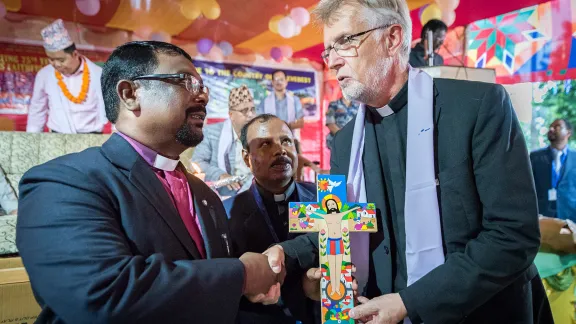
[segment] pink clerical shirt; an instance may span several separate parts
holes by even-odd
[[[128,141],[140,156],[150,165],[174,204],[187,229],[190,234],[203,258],[206,258],[206,253],[199,221],[194,211],[194,206],[192,193],[186,175],[181,170],[177,169],[179,161],[170,159],[163,156],[142,144],[124,134],[118,132],[118,134]]]
[[[102,69],[84,56],[80,68],[73,75],[63,75],[63,80],[70,93],[74,96],[79,96],[83,81],[82,76],[84,69],[84,60],[87,64],[90,75],[89,87],[86,99],[83,103],[77,104],[70,101],[63,93],[59,86],[55,74],[55,69],[50,65],[44,67],[36,75],[33,92],[30,104],[26,132],[42,132],[45,125],[51,130],[61,133],[75,134],[80,133],[101,132],[107,121],[105,114],[100,78]]]

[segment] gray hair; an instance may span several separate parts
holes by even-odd
[[[398,24],[402,27],[403,33],[402,54],[400,58],[403,63],[407,63],[411,49],[412,33],[412,24],[409,11],[406,0],[321,0],[313,12],[319,22],[325,25],[331,25],[340,13],[339,10],[343,5],[351,5],[363,9],[362,19],[369,24],[371,28],[374,28],[388,24]]]

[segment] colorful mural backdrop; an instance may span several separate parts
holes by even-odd
[[[497,82],[506,84],[513,83],[553,80],[576,79],[576,0],[557,0],[515,11],[502,15],[474,22],[467,27],[467,65],[480,68],[494,68],[497,73]]]

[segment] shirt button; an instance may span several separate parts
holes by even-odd
[[[389,248],[386,246],[384,246],[384,250],[387,255],[389,254]]]

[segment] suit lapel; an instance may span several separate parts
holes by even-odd
[[[316,192],[311,192],[304,186],[298,183],[296,183],[296,187],[298,198],[298,202],[315,202],[317,201],[316,196]]]
[[[201,259],[201,256],[197,249],[180,216],[172,200],[151,168],[140,156],[129,143],[117,134],[113,134],[111,137],[102,147],[103,152],[110,161],[119,167],[128,171],[128,177],[130,181],[155,209],[168,225],[181,243],[192,256],[196,259]]]
[[[573,152],[568,149],[567,152],[567,156],[564,165],[562,165],[560,173],[559,181],[562,181],[564,177],[564,174],[573,167],[573,163],[574,156]]]

